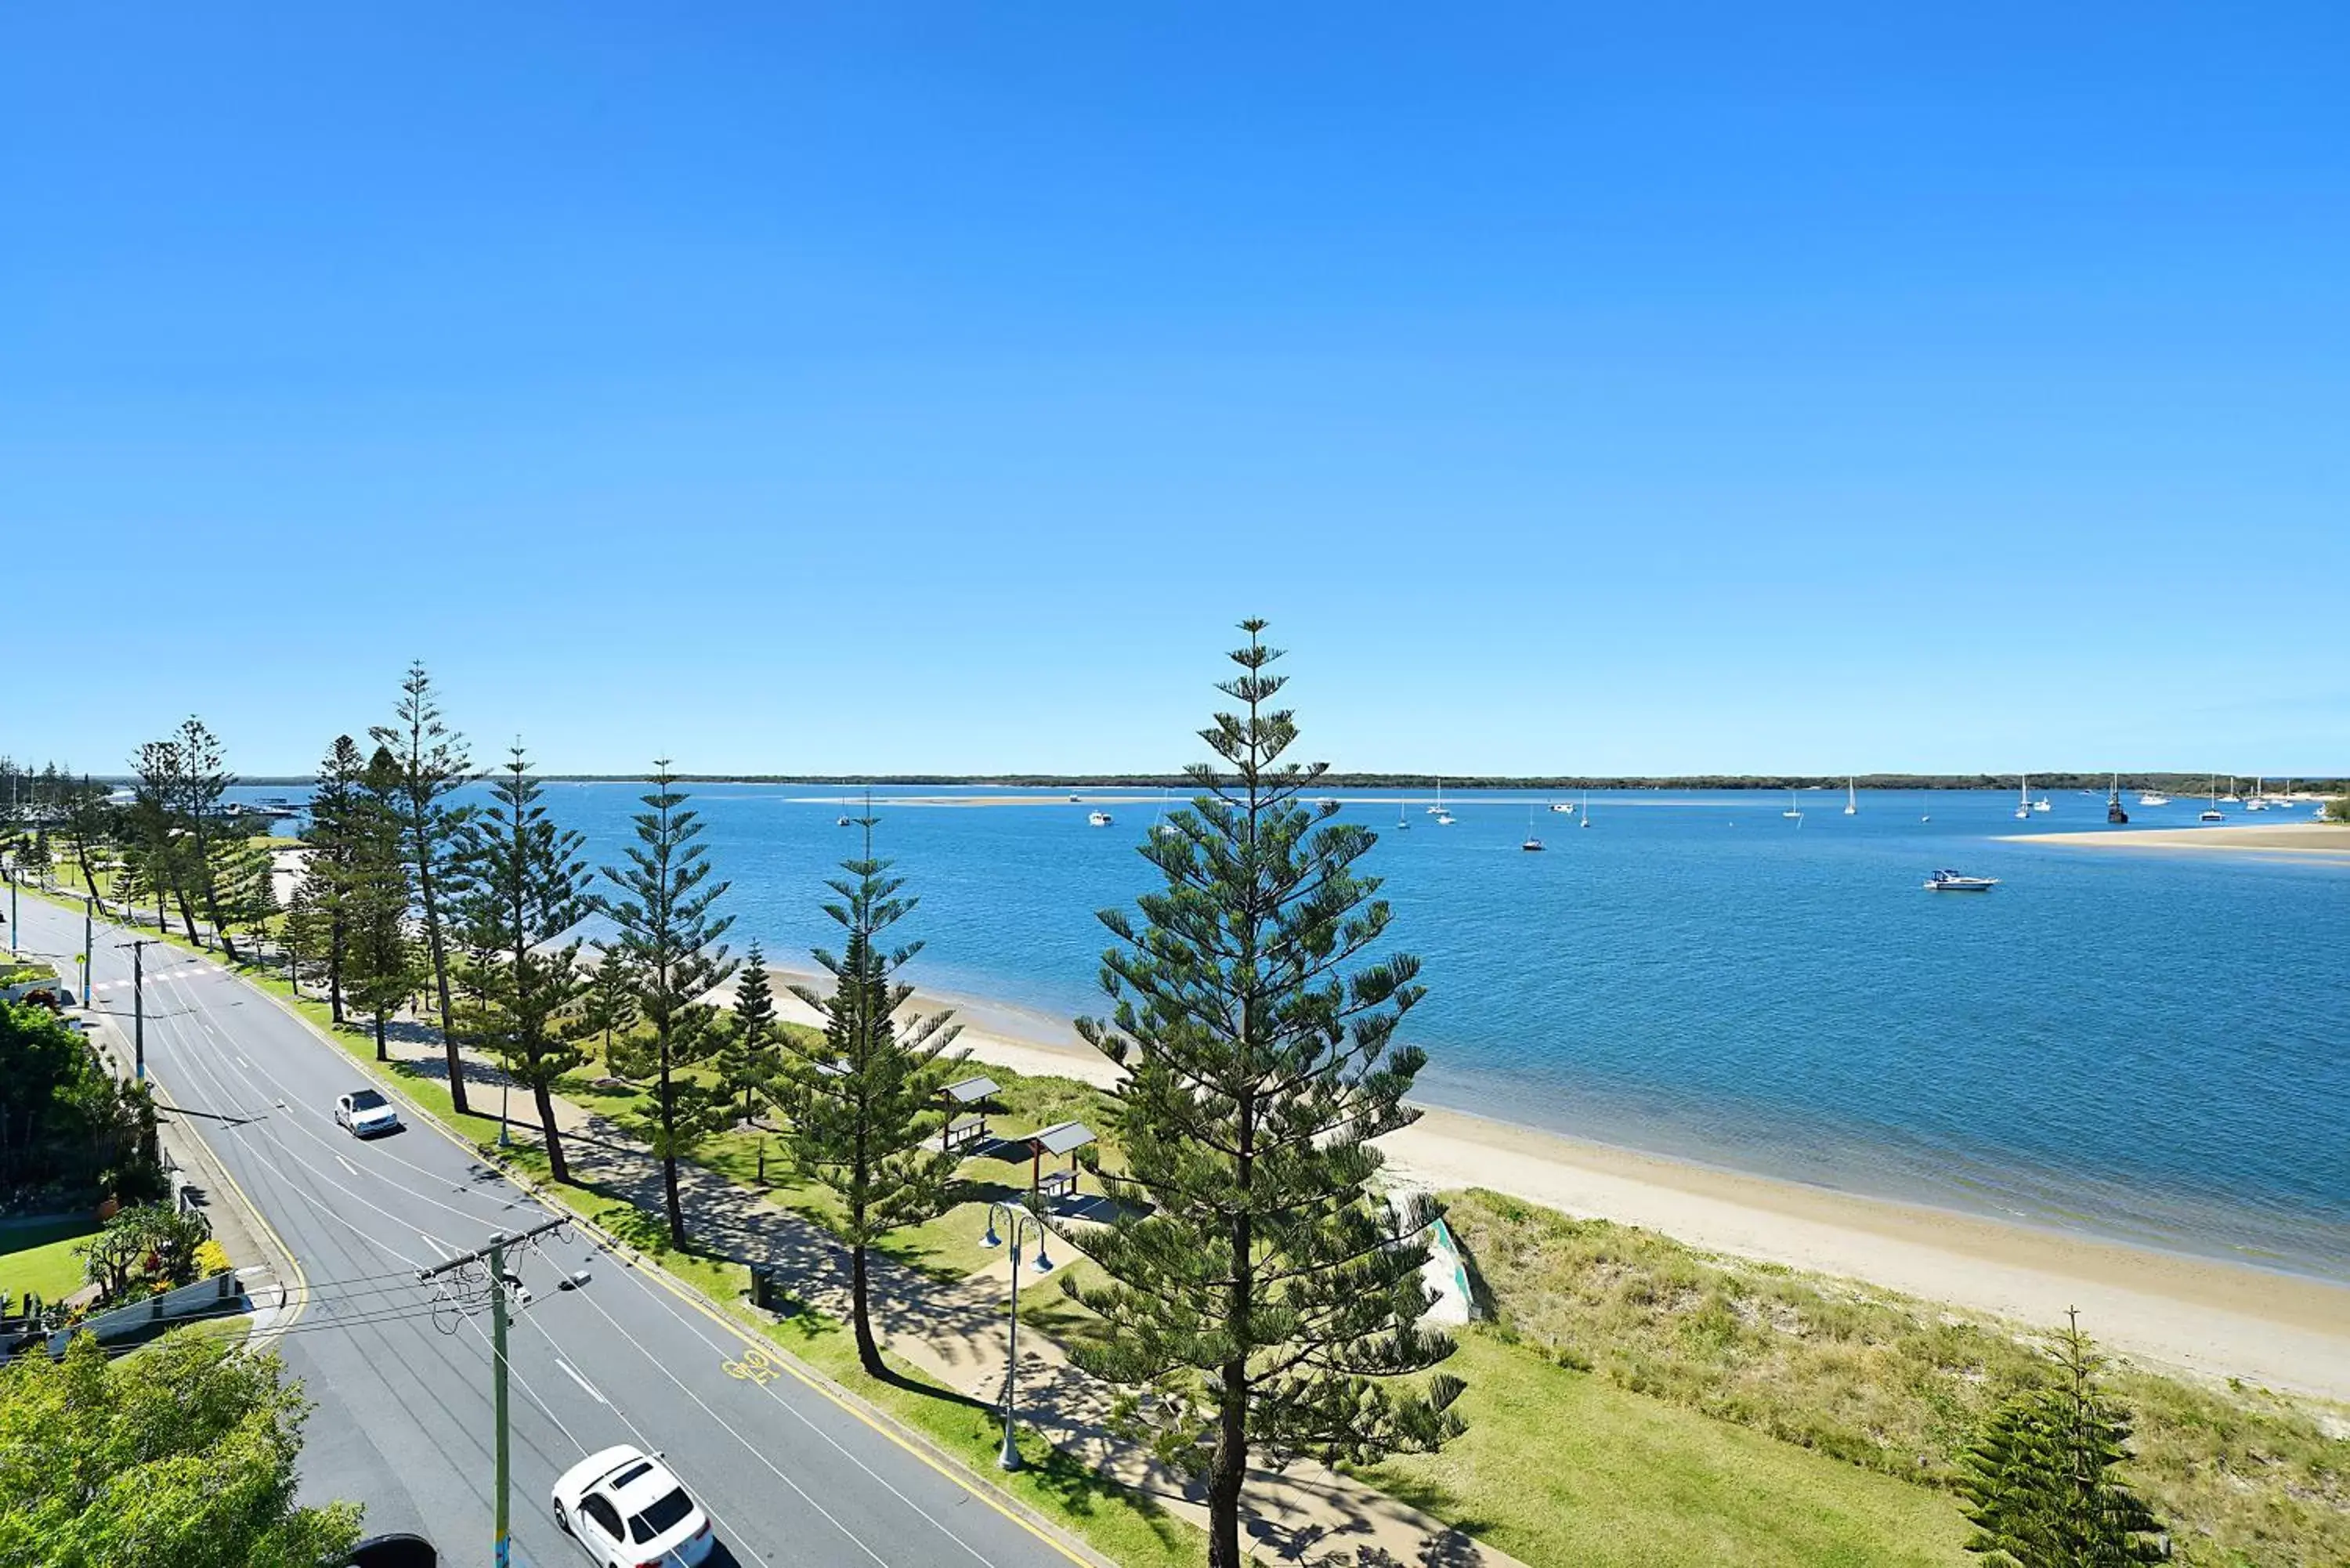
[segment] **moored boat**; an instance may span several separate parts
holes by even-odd
[[[1938,869],[1922,884],[1926,889],[1939,891],[1986,892],[1999,884],[1999,878],[1968,876],[1950,869]]]

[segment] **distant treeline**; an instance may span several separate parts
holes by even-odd
[[[677,774],[680,783],[795,785],[826,788],[879,786],[964,786],[1075,789],[1185,789],[1191,782],[1180,774],[1108,773],[1105,774],[913,774],[850,775],[714,774]],[[1846,775],[1779,774],[1447,776],[1440,781],[1447,790],[1808,789],[1845,787]],[[2015,788],[2016,774],[1951,774],[1877,773],[1856,775],[1853,782],[1865,790],[1978,790]],[[1434,791],[1440,777],[1432,774],[1332,771],[1320,783],[1333,790],[1391,789]],[[2209,794],[2214,779],[2210,773],[2124,772],[2119,787],[2131,794],[2150,790],[2175,795]],[[68,775],[14,769],[0,758],[0,801],[8,798],[11,773],[20,779],[23,801],[42,799],[80,782]],[[2113,774],[2060,770],[2028,774],[2033,791],[2108,790]],[[640,783],[639,774],[550,774],[540,776],[552,783]],[[316,782],[311,776],[247,776],[241,782],[255,786],[306,787]],[[2291,780],[2295,790],[2338,793],[2344,783],[2339,777]],[[109,786],[136,782],[128,776],[94,775],[89,782]],[[2235,775],[2239,792],[2251,784],[2251,775]],[[2266,785],[2281,791],[2286,781],[2271,776]]]
[[[1187,789],[1191,782],[1179,774],[907,774],[841,775],[709,774],[676,775],[681,783],[809,786],[817,788],[932,786],[1079,789]],[[1670,775],[1563,775],[1440,777],[1445,790],[1693,790],[1844,788],[1847,775],[1734,774]],[[1856,775],[1852,781],[1862,790],[1979,790],[2016,788],[2017,774],[1875,774]],[[1433,792],[1440,779],[1432,774],[1332,772],[1322,776],[1321,784],[1334,790],[1400,789]],[[2119,788],[2129,794],[2148,790],[2182,796],[2210,794],[2211,774],[2122,773]],[[2057,772],[2029,774],[2032,792],[2088,790],[2105,794],[2114,779],[2111,773]],[[549,774],[549,783],[640,783],[639,774]],[[2341,778],[2292,780],[2296,791],[2339,792]],[[314,782],[307,778],[247,778],[248,784],[301,786]],[[2239,793],[2251,784],[2251,775],[2238,775]],[[2272,776],[2267,787],[2282,791],[2286,781]]]

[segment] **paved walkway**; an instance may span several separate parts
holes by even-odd
[[[1432,1568],[1521,1568],[1515,1560],[1387,1495],[1309,1460],[1253,1471],[1246,1494],[1247,1527],[1262,1561],[1330,1568],[1394,1564]],[[967,1397],[1000,1407],[1007,1359],[1009,1258],[945,1284],[879,1255],[868,1256],[874,1328],[891,1354],[935,1382]],[[795,1297],[845,1322],[849,1311],[848,1254],[816,1224],[717,1174],[687,1163],[680,1168],[681,1199],[697,1243],[739,1262],[775,1267]],[[1207,1513],[1199,1490],[1107,1428],[1114,1391],[1077,1369],[1051,1338],[1024,1324],[1018,1384],[1020,1418],[1053,1443],[1204,1529]],[[659,1164],[642,1145],[610,1121],[558,1096],[555,1104],[572,1173],[658,1216],[663,1209]],[[390,1046],[395,1056],[445,1077],[442,1047],[411,1024]],[[497,1066],[468,1052],[465,1070],[477,1108],[493,1101],[501,1075]],[[526,1096],[515,1087],[514,1136],[534,1145],[539,1138]],[[1023,1270],[1023,1293],[1056,1288]]]

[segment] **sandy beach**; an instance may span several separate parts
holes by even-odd
[[[1699,1248],[1849,1279],[2033,1325],[2050,1325],[2074,1306],[2106,1347],[2171,1368],[2350,1402],[2350,1287],[2213,1261],[2100,1241],[1929,1207],[1877,1199],[1657,1157],[1430,1106],[1417,1124],[1384,1140],[1394,1172],[1440,1189],[1479,1186],[1571,1214],[1647,1227]],[[952,1005],[965,1024],[958,1044],[981,1062],[1111,1085],[1116,1069],[1076,1038],[1066,1021],[982,1000],[935,994],[917,997],[917,1006]],[[785,1015],[809,1023],[814,1015],[777,987]],[[811,983],[811,976],[777,971],[778,979]]]
[[[2132,850],[2193,851],[2273,854],[2350,861],[2350,825],[2304,820],[2272,823],[2234,823],[2161,829],[2118,829],[2054,834],[2002,836],[2006,841]]]

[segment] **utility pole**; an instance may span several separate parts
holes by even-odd
[[[568,1225],[568,1220],[557,1216],[517,1232],[494,1236],[485,1247],[418,1272],[419,1282],[426,1282],[486,1260],[491,1276],[492,1331],[495,1474],[494,1568],[510,1568],[509,1507],[509,1440],[506,1293],[509,1280],[504,1266],[504,1250]]]
[[[127,948],[133,951],[134,971],[134,1082],[144,1083],[143,1012],[143,949],[150,945],[160,945],[160,939],[135,939],[131,941],[115,944],[118,949]]]
[[[85,897],[85,940],[82,962],[81,1002],[86,1011],[93,1007],[90,991],[94,977],[92,960],[93,924],[91,898]]]

